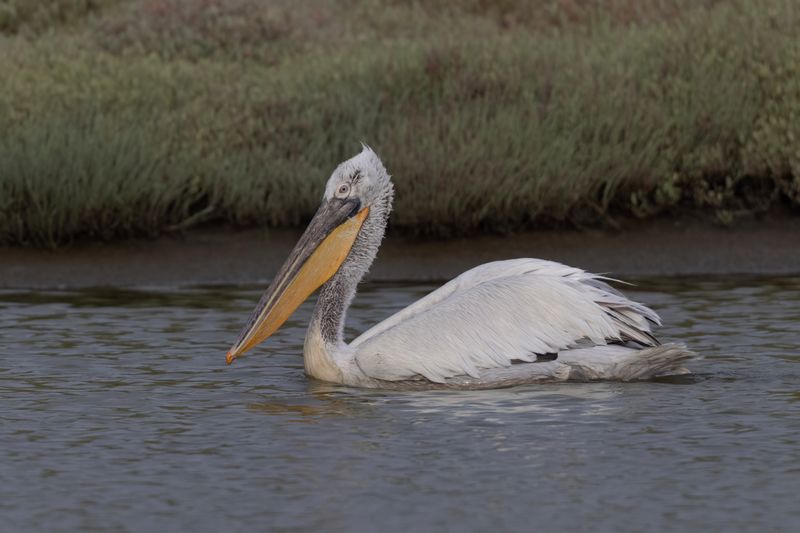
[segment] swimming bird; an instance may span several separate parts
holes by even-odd
[[[310,295],[320,288],[304,343],[304,367],[307,375],[320,380],[349,386],[379,388],[449,388],[466,389],[497,388],[527,383],[572,380],[636,380],[687,372],[683,365],[694,354],[681,344],[660,344],[650,328],[661,323],[657,313],[644,305],[631,300],[607,283],[610,279],[551,261],[524,258],[492,262],[475,267],[346,343],[343,334],[346,313],[358,285],[375,258],[386,229],[394,193],[393,183],[379,156],[366,145],[358,155],[338,165],[327,182],[321,205],[260,301],[226,358],[229,363],[273,334]]]

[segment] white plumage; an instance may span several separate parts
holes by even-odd
[[[637,340],[644,345],[654,345],[647,319],[657,323],[659,319],[654,312],[617,294],[597,277],[557,263],[533,259],[518,259],[485,264],[470,270],[403,311],[372,328],[352,342],[356,364],[370,378],[392,381],[408,380],[421,376],[432,382],[444,383],[446,379],[463,375],[480,378],[483,370],[510,366],[515,362],[535,363],[538,355],[559,353],[585,345],[604,345],[611,341]]]
[[[694,355],[679,344],[659,345],[650,328],[661,323],[654,310],[631,300],[606,283],[610,279],[550,261],[531,259],[518,259],[488,263],[469,270],[428,295],[363,333],[348,345],[342,337],[346,309],[355,293],[356,286],[374,259],[391,209],[392,183],[377,155],[366,146],[362,153],[338,167],[328,182],[324,203],[334,201],[334,191],[347,189],[360,206],[372,207],[340,269],[322,287],[306,340],[304,352],[306,373],[319,379],[355,386],[394,388],[452,387],[457,388],[493,388],[532,382],[600,379],[623,380],[646,379],[665,374],[686,373],[683,364]]]

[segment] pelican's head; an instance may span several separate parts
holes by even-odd
[[[333,172],[326,185],[323,202],[337,198],[350,198],[360,201],[364,207],[385,207],[381,205],[392,198],[393,188],[390,177],[377,154],[369,146],[363,145],[362,151],[354,157],[339,164]]]
[[[347,259],[357,240],[363,245],[361,252],[371,262],[377,249],[390,210],[393,188],[390,178],[377,154],[365,145],[359,154],[339,165],[328,180],[321,205],[298,242],[264,294],[236,342],[226,355],[228,363],[272,335],[313,292],[337,273]],[[363,233],[370,233],[371,238],[365,238]]]

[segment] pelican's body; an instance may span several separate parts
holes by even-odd
[[[365,332],[347,345],[343,338],[344,318],[357,286],[374,259],[386,228],[394,189],[378,156],[366,146],[359,155],[341,164],[329,179],[322,207],[273,282],[228,356],[229,362],[273,333],[312,291],[322,286],[304,344],[305,371],[309,376],[332,383],[375,388],[493,388],[533,382],[595,379],[630,380],[687,372],[682,366],[693,354],[678,344],[659,345],[650,328],[660,323],[657,314],[640,303],[633,302],[607,284],[605,278],[553,262],[534,259],[518,259],[488,263],[470,270]]]

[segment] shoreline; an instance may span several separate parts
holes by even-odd
[[[385,240],[367,279],[371,281],[405,281],[428,282],[449,280],[469,268],[489,261],[519,257],[534,257],[557,261],[590,271],[617,277],[716,275],[800,275],[800,217],[785,216],[738,223],[736,227],[719,227],[696,221],[674,220],[638,221],[622,230],[565,230],[531,231],[508,236],[482,236],[445,240],[416,240],[390,235]],[[0,248],[0,289],[69,289],[108,287],[266,284],[285,259],[301,232],[293,230],[255,230],[203,229],[156,239],[105,243],[82,243],[55,250],[10,247]]]

